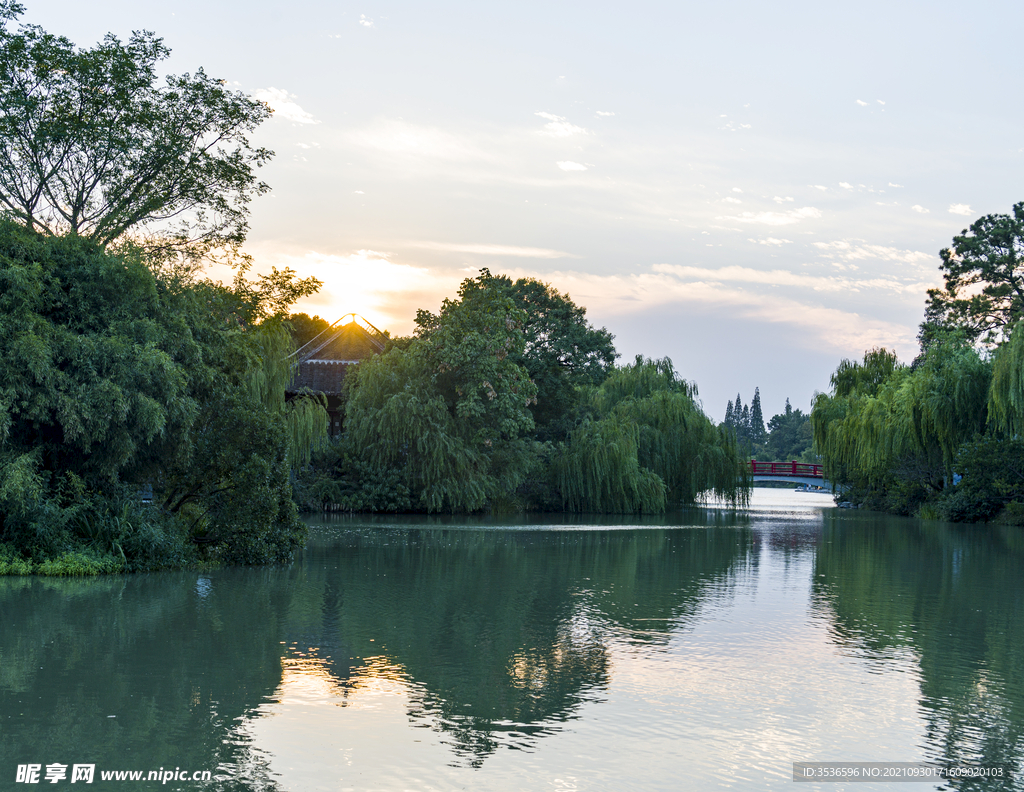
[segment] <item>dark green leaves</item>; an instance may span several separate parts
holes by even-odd
[[[251,148],[246,136],[270,115],[267,106],[231,90],[203,72],[168,77],[165,85],[159,86],[155,67],[170,54],[160,38],[147,31],[133,33],[127,44],[110,34],[93,49],[78,49],[69,41],[30,24],[14,32],[0,28],[0,204],[30,228],[53,234],[69,233],[86,236],[105,246],[130,236],[154,250],[198,258],[217,248],[236,248],[245,237],[248,200],[268,189],[253,172],[270,158],[271,151]],[[7,4],[0,18],[11,23],[19,8]]]
[[[1024,312],[1024,202],[1014,205],[1011,215],[992,214],[982,217],[953,239],[952,247],[940,251],[945,288],[929,290],[926,318],[921,331],[922,342],[926,347],[940,328],[958,328],[964,330],[970,339],[996,343],[1004,337],[1005,329],[1013,325]]]
[[[474,511],[499,493],[513,493],[523,478],[528,461],[521,437],[534,427],[528,407],[538,391],[523,367],[515,362],[523,354],[525,312],[517,308],[502,288],[491,287],[486,276],[463,282],[458,301],[446,300],[437,316],[421,310],[417,316],[418,336],[403,348],[395,346],[380,357],[367,359],[357,369],[347,409],[346,427],[351,443],[363,459],[399,469],[416,503],[428,511]]]

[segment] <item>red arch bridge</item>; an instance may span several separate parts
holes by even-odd
[[[749,471],[753,481],[774,481],[798,483],[828,488],[831,484],[824,478],[823,465],[795,462],[759,462],[752,459],[749,463]]]

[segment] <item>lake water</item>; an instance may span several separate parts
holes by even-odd
[[[524,520],[351,517],[317,522],[306,550],[289,566],[77,580],[0,578],[0,789],[364,790],[721,790],[1024,789],[1024,530],[931,523],[834,508],[828,496],[757,489],[749,509],[699,508],[656,520],[543,516]],[[1006,768],[1003,780],[934,783],[793,783],[793,761],[929,762]],[[104,770],[178,773],[166,783],[101,780]],[[18,765],[40,764],[40,787],[17,783]],[[70,782],[74,764],[95,765],[93,786]],[[47,765],[67,765],[66,778],[46,783]],[[181,781],[182,774],[209,770],[212,782]]]

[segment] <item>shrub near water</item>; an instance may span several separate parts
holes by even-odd
[[[283,340],[288,334],[270,312],[296,285],[280,272],[274,285],[237,282],[234,288],[152,273],[141,256],[108,254],[89,240],[67,237],[46,238],[0,220],[0,540],[36,571],[48,574],[76,574],[179,567],[205,560],[257,564],[286,559],[303,541],[304,527],[297,517],[288,481],[291,462],[326,434],[322,407],[313,400],[284,404]],[[154,489],[152,506],[140,503],[140,490]],[[4,568],[14,573],[25,568],[8,560]]]

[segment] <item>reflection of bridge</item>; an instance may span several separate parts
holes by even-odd
[[[749,464],[749,471],[753,481],[774,481],[800,483],[827,488],[831,486],[824,478],[823,465],[794,462],[758,462],[752,459]]]

